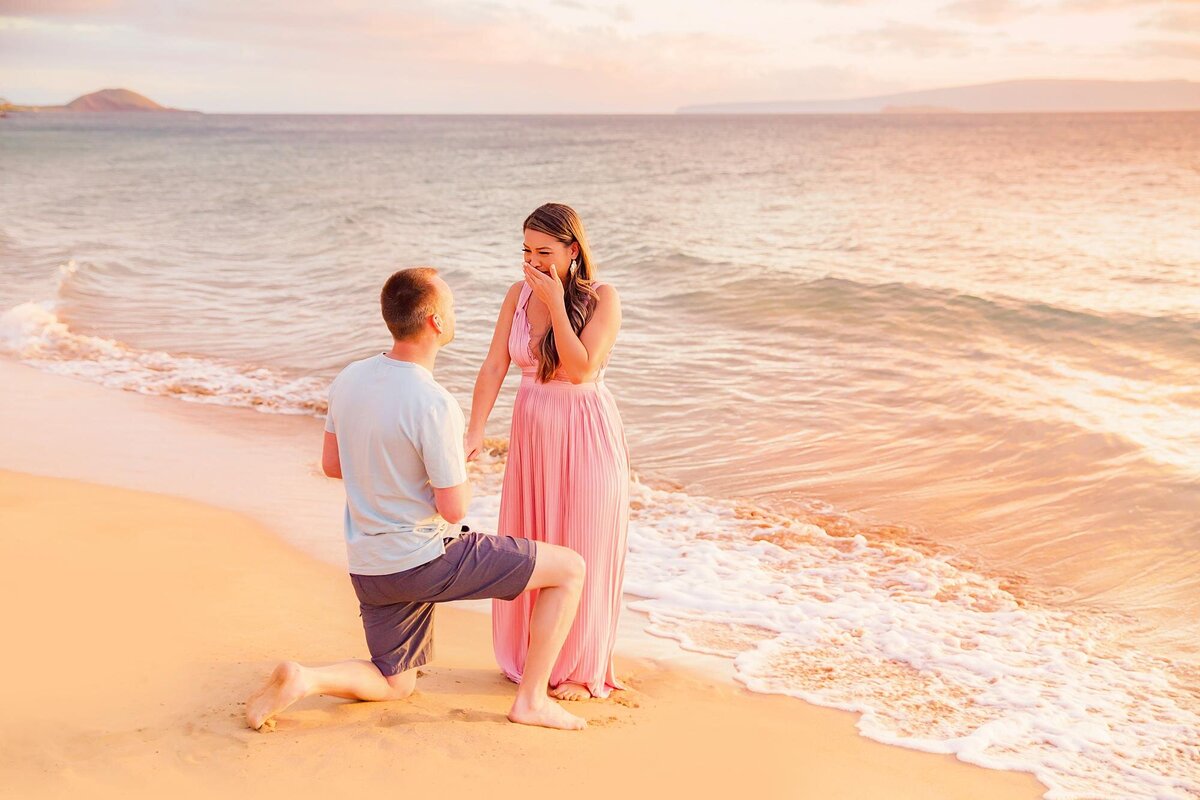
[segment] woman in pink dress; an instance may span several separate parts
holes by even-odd
[[[611,286],[595,281],[595,268],[582,223],[574,210],[562,204],[543,204],[524,221],[524,279],[510,286],[502,306],[489,352],[477,378],[466,442],[469,461],[482,448],[484,428],[511,360],[523,370],[514,406],[498,531],[565,546],[577,551],[587,563],[586,582],[577,615],[551,676],[552,695],[566,701],[608,696],[613,688],[624,688],[615,677],[612,657],[621,602],[629,503],[629,467],[625,436],[615,400],[603,382],[604,370],[621,323],[620,298]],[[510,680],[521,682],[535,597],[529,591],[513,601],[493,602],[493,637],[497,662]]]

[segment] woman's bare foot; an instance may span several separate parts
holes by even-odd
[[[565,682],[550,690],[550,695],[562,701],[578,701],[591,699],[593,696],[587,688],[579,684],[570,682]]]
[[[303,667],[294,662],[282,662],[275,668],[266,684],[246,701],[246,721],[249,728],[272,730],[274,726],[273,716],[282,711],[306,695]]]
[[[523,701],[519,696],[508,714],[508,719],[514,723],[545,727],[563,730],[583,730],[587,724],[585,720],[568,712],[556,703],[547,699],[543,700],[535,706]]]

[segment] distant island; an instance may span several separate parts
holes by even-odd
[[[126,112],[201,113],[165,107],[142,95],[127,89],[106,89],[81,96],[62,106],[35,106],[17,105],[4,101],[0,101],[0,112],[96,112],[103,113]]]
[[[1173,111],[1200,110],[1200,82],[1184,80],[1153,81],[1048,80],[1017,80],[901,93],[844,100],[749,103],[724,103],[686,106],[677,110],[681,114],[855,114],[1017,113]]]

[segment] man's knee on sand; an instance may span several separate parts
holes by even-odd
[[[386,678],[389,688],[386,700],[401,700],[410,696],[415,689],[416,681],[418,670],[414,668],[391,676]]]

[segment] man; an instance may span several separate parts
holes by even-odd
[[[465,599],[514,598],[525,590],[540,589],[532,619],[526,668],[508,717],[512,722],[569,730],[583,729],[586,723],[547,697],[549,675],[575,616],[584,579],[584,559],[569,549],[521,538],[480,534],[458,524],[465,517],[470,496],[463,446],[465,419],[455,399],[435,381],[432,372],[438,351],[454,339],[455,322],[452,291],[431,267],[398,271],[387,280],[381,295],[382,314],[394,340],[391,351],[349,364],[332,383],[322,459],[325,475],[343,479],[347,497],[344,526],[349,566],[372,659],[345,661],[317,668],[283,661],[246,705],[246,723],[254,729],[274,728],[272,717],[304,697],[318,694],[372,701],[403,699],[414,691],[417,670],[432,656],[433,612],[435,603]]]

